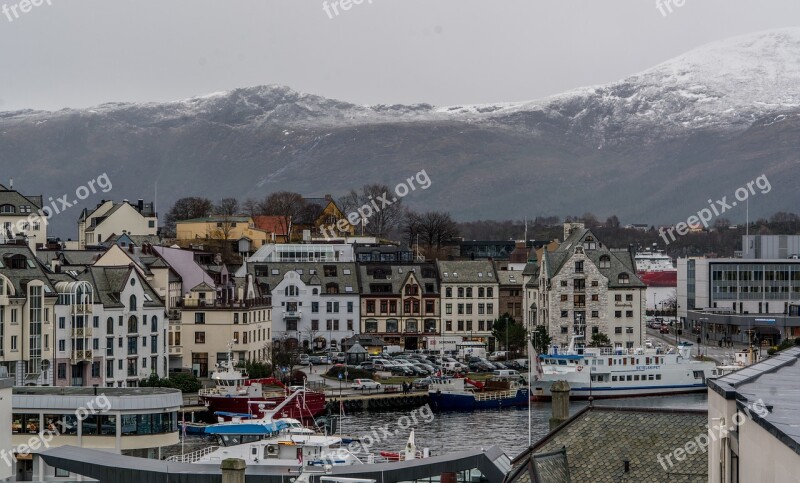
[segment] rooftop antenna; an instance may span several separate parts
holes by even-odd
[[[525,217],[524,227],[524,240],[527,245],[528,236],[528,232],[527,217]]]

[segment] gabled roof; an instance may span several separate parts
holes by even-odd
[[[17,296],[25,295],[28,284],[35,280],[41,280],[46,288],[45,295],[57,295],[49,278],[49,272],[44,269],[40,262],[33,254],[27,245],[0,245],[0,262],[3,262],[4,268],[0,268],[0,273],[8,279],[13,287]],[[10,268],[8,265],[12,257],[24,257],[26,261],[24,268]]]
[[[328,206],[333,203],[335,205],[333,200],[325,198],[303,198],[306,205],[305,209],[301,213],[297,224],[304,225],[314,225],[316,222]]]
[[[114,308],[125,307],[120,298],[120,293],[124,290],[132,271],[135,274],[145,293],[150,296],[151,301],[143,300],[141,304],[145,307],[156,307],[163,306],[161,299],[155,291],[143,277],[142,278],[132,265],[128,266],[102,267],[92,266],[77,279],[89,281],[94,286],[96,298],[106,307]]]
[[[215,291],[215,288],[204,282],[202,282],[202,283],[194,287],[189,291],[193,292],[204,292]]]
[[[30,214],[35,213],[42,208],[42,196],[25,196],[14,190],[9,190],[4,188],[0,190],[0,205],[13,205],[16,209],[16,215],[23,215],[26,217]],[[29,205],[31,208],[31,213],[19,213],[19,207],[23,205]]]
[[[660,482],[693,483],[707,481],[707,453],[699,451],[678,463],[679,467],[662,466],[658,458],[658,454],[668,454],[673,448],[681,448],[698,435],[707,433],[707,410],[669,409],[653,409],[633,407],[619,407],[587,406],[514,459],[512,463],[516,468],[528,462],[533,453],[554,453],[566,447],[572,481],[581,482],[606,483],[656,481]],[[629,473],[623,473],[623,461],[626,457],[630,463]]]
[[[437,265],[431,261],[426,263],[410,264],[362,263],[358,265],[361,293],[367,295],[378,293],[389,295],[400,295],[411,272],[421,285],[421,294],[426,295],[435,295],[440,293],[439,274]],[[391,292],[387,294],[373,289],[391,283]],[[433,291],[427,291],[426,285],[432,285]]]
[[[611,250],[598,241],[597,237],[588,229],[575,229],[556,250],[543,252],[547,272],[547,277],[551,278],[558,274],[566,262],[573,256],[576,247],[583,246],[591,236],[596,247],[592,249],[584,249],[584,253],[598,269],[600,273],[608,279],[608,288],[642,288],[646,285],[638,278],[632,253],[627,250]],[[620,284],[618,280],[621,273],[628,273],[630,284]],[[609,268],[600,268],[600,257],[608,257],[609,263]]]

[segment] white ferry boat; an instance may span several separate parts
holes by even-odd
[[[537,373],[531,384],[531,397],[535,400],[550,400],[550,387],[554,381],[565,380],[570,384],[572,399],[634,397],[691,393],[707,391],[706,381],[714,376],[715,363],[691,360],[689,345],[680,345],[675,353],[664,353],[658,349],[632,349],[586,348],[581,355],[574,350],[576,337],[573,337],[566,353],[560,354],[553,351],[547,355],[539,355]]]

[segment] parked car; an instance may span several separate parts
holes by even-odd
[[[429,375],[433,372],[432,371],[425,367],[423,364],[419,363],[420,364],[414,364],[413,366],[417,372],[418,375],[425,376]]]
[[[414,370],[405,366],[399,365],[390,369],[390,373],[395,376],[408,377],[417,375]]]
[[[425,377],[423,378],[415,379],[412,384],[415,389],[425,390],[429,387],[433,380],[429,377]]]
[[[369,389],[367,390],[374,389],[378,390],[381,388],[381,384],[371,379],[355,379],[351,385],[352,389],[360,390]]]
[[[494,351],[489,357],[489,361],[507,360],[508,356],[508,351]]]
[[[303,355],[300,355],[297,361],[298,364],[301,365],[305,366],[310,365],[310,356],[306,354],[301,354]]]
[[[344,352],[336,352],[331,358],[333,362],[338,363],[345,363],[346,361],[346,356]]]
[[[373,363],[369,362],[363,362],[356,366],[357,368],[365,371],[374,372],[375,370]]]

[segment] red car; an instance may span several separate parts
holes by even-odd
[[[663,325],[662,325],[659,330],[660,333],[663,334],[669,334],[670,330],[669,331],[669,326]]]

